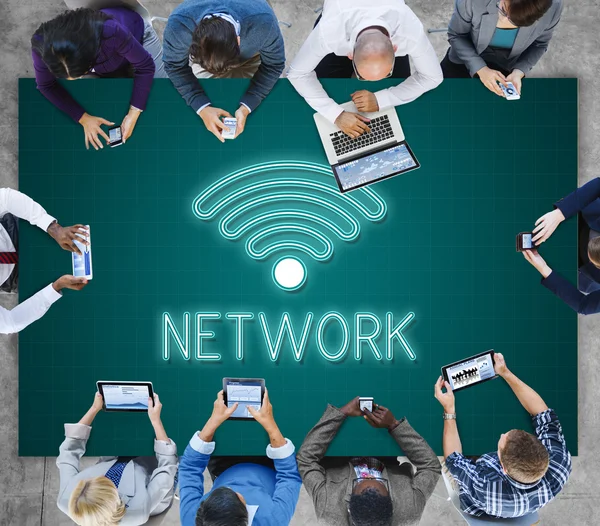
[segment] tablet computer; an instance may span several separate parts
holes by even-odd
[[[418,168],[421,165],[405,140],[392,146],[388,145],[381,149],[361,155],[332,166],[333,172],[340,191],[344,193]]]
[[[104,404],[104,410],[110,412],[148,412],[148,398],[153,398],[153,386],[151,382],[111,381],[97,381],[98,392],[102,395]]]
[[[232,420],[254,420],[247,407],[251,406],[258,411],[261,407],[265,391],[265,380],[258,378],[223,378],[223,388],[224,402],[227,407],[232,407],[235,403],[239,403],[237,408],[230,418]]]
[[[489,350],[485,352],[462,360],[446,366],[441,369],[443,379],[449,383],[453,391],[460,390],[498,377],[494,369],[494,350]]]

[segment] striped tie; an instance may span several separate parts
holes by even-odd
[[[18,256],[17,252],[0,252],[0,264],[17,264],[18,260]]]

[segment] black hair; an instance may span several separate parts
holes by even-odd
[[[588,245],[588,249],[589,255],[591,259],[593,264],[600,264],[600,237],[596,237],[589,240]]]
[[[373,489],[368,489],[359,494],[352,494],[350,498],[349,511],[353,526],[392,526],[393,510],[392,502],[389,495],[383,496]]]
[[[552,0],[508,0],[506,10],[509,19],[513,24],[519,27],[525,27],[533,25],[538,20],[548,11],[552,4]]]
[[[190,55],[194,63],[198,63],[202,68],[214,75],[221,75],[228,71],[239,62],[240,48],[238,43],[237,36],[234,26],[226,20],[220,17],[213,16],[204,19],[197,25],[194,31],[190,48]]]
[[[196,515],[196,526],[248,526],[248,513],[245,505],[234,491],[229,488],[221,487],[213,490],[210,494],[201,504]]]
[[[53,19],[40,25],[31,40],[33,50],[38,53],[52,74],[57,78],[78,78],[86,74],[94,65],[101,43],[104,23],[112,17],[100,11],[87,8],[79,8],[79,9],[67,11]]]

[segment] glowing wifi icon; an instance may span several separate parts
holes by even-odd
[[[380,196],[368,187],[358,189],[349,194],[340,194],[329,166],[304,161],[278,161],[261,163],[232,172],[213,183],[194,199],[193,213],[202,220],[212,220],[220,214],[219,231],[225,239],[236,240],[246,236],[245,248],[250,257],[257,260],[264,260],[270,257],[279,257],[273,266],[272,277],[277,286],[287,291],[297,290],[305,283],[307,276],[307,267],[302,259],[302,254],[321,262],[329,260],[335,254],[332,234],[343,241],[350,242],[358,238],[361,228],[359,218],[375,222],[383,219],[387,211],[386,204]]]

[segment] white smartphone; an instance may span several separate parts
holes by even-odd
[[[86,245],[80,241],[74,240],[74,244],[78,247],[81,252],[81,256],[73,251],[72,255],[72,260],[73,276],[78,277],[83,277],[89,280],[93,279],[93,276],[91,242],[91,237],[89,225],[86,225],[87,231],[87,235],[82,235],[82,237],[90,244]]]
[[[229,118],[227,117],[223,119],[223,124],[228,127],[229,131],[223,129],[221,134],[224,139],[234,139],[236,134],[237,120],[236,118]]]
[[[507,100],[516,100],[520,99],[520,95],[515,87],[512,82],[507,82],[507,83],[506,87],[505,85],[500,83],[500,86]]]
[[[372,413],[373,409],[373,398],[371,397],[359,397],[359,407],[361,411],[365,410],[365,409]]]

